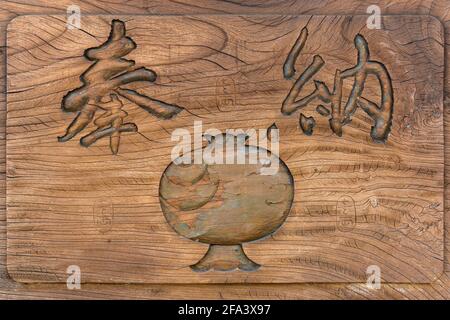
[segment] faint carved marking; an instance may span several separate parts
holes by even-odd
[[[352,231],[355,226],[357,221],[356,212],[356,208],[355,203],[352,197],[348,195],[345,195],[338,199],[336,206],[336,222],[338,231],[347,232]]]
[[[224,107],[234,107],[236,104],[236,85],[234,80],[230,77],[224,77],[216,80],[216,100],[217,106],[221,109]]]
[[[112,203],[108,201],[100,201],[95,203],[93,207],[93,217],[94,223],[98,229],[101,233],[105,233],[109,232],[112,228],[114,215],[114,209]]]

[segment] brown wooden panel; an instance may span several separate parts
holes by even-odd
[[[185,108],[172,120],[153,116],[130,101],[133,97],[122,98],[127,121],[137,124],[139,133],[123,133],[117,155],[108,137],[102,138],[86,149],[79,145],[79,135],[64,143],[58,142],[76,113],[63,113],[60,108],[63,96],[81,85],[78,77],[93,63],[82,56],[85,49],[99,46],[108,38],[112,17],[83,17],[83,30],[66,30],[65,20],[59,16],[28,16],[15,19],[8,27],[8,166],[8,271],[17,281],[65,281],[67,265],[80,265],[85,282],[155,282],[160,283],[265,282],[357,282],[366,280],[366,268],[370,265],[380,265],[383,280],[389,282],[429,282],[439,277],[443,269],[443,139],[442,112],[443,58],[441,23],[430,17],[385,17],[383,30],[365,29],[366,17],[332,16],[209,16],[192,17],[148,17],[127,16],[115,17],[125,22],[128,34],[138,46],[125,57],[135,60],[137,65],[154,70],[159,77],[155,84],[135,83],[126,86],[152,98]],[[253,272],[242,271],[197,273],[188,268],[203,256],[209,246],[183,238],[170,228],[161,211],[158,194],[161,175],[170,162],[171,131],[177,128],[192,129],[194,121],[203,121],[203,128],[267,128],[274,123],[281,130],[280,156],[292,173],[295,187],[294,205],[282,227],[272,236],[244,245],[246,255],[263,267]],[[280,112],[282,103],[295,81],[283,78],[283,64],[301,31],[306,26],[310,34],[295,66],[300,74],[319,53],[325,64],[313,79],[324,81],[332,90],[336,69],[344,70],[356,64],[357,51],[353,39],[359,32],[367,42],[372,60],[380,62],[388,71],[393,90],[394,108],[390,133],[381,144],[370,134],[374,119],[366,114],[360,105],[340,137],[331,130],[327,118],[314,113],[317,103],[312,103],[305,109],[303,118],[313,116],[317,124],[310,137],[299,129],[299,112],[288,116]],[[367,78],[363,98],[379,102],[381,90],[375,78]],[[345,99],[353,82],[345,80],[343,94]],[[315,89],[310,80],[302,91],[308,93]],[[83,132],[87,134],[97,127],[91,123]]]
[[[196,285],[157,285],[153,284],[143,285],[84,285],[82,290],[67,290],[66,285],[28,285],[15,282],[6,274],[6,219],[4,201],[6,195],[5,180],[1,180],[0,213],[0,295],[3,299],[9,298],[87,298],[185,298],[194,295],[199,298],[265,298],[278,299],[282,298],[351,299],[389,298],[394,299],[444,299],[450,296],[448,277],[444,275],[438,280],[429,285],[383,284],[380,290],[368,290],[364,284],[314,285],[307,284],[251,285],[216,285],[212,286]],[[177,13],[177,14],[226,12],[231,13],[252,13],[365,14],[368,6],[373,4],[373,1],[350,0],[337,2],[333,1],[314,2],[299,0],[294,2],[287,0],[269,2],[262,6],[257,4],[259,0],[247,1],[220,2],[205,0],[199,6],[199,1],[186,0],[182,2],[171,2],[156,0],[150,2],[142,1],[125,1],[103,2],[103,6],[84,1],[58,1],[57,3],[45,0],[38,0],[27,4],[14,1],[3,1],[0,10],[0,39],[3,47],[0,53],[5,62],[6,42],[6,24],[14,17],[21,14],[39,14],[58,13],[65,14],[68,5],[77,4],[85,14],[109,14],[150,13],[154,14]],[[377,2],[384,14],[431,14],[445,24],[446,35],[448,39],[450,9],[446,0],[416,0],[405,2],[390,0]],[[0,99],[1,132],[0,141],[1,152],[5,157],[6,92],[2,92]],[[2,86],[6,87],[5,65],[1,64],[0,69]],[[448,241],[446,241],[445,261],[448,261]],[[446,79],[445,84],[447,97],[450,82]],[[3,165],[0,174],[5,179],[5,168]],[[448,56],[448,41],[445,45],[447,58]],[[444,121],[448,120],[448,113],[444,113]],[[446,187],[446,200],[449,192]],[[446,66],[446,76],[448,73],[448,66]],[[447,270],[449,265],[445,263]]]

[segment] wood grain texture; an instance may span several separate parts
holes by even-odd
[[[323,298],[327,299],[346,298],[360,299],[371,298],[421,299],[441,299],[450,296],[449,289],[449,280],[445,275],[430,285],[383,285],[381,290],[368,290],[363,284],[345,285],[283,285],[281,294],[279,286],[257,285],[251,285],[250,290],[246,287],[230,285],[226,286],[175,286],[171,285],[159,286],[152,285],[138,286],[121,286],[85,285],[81,291],[68,291],[63,285],[26,286],[9,281],[4,267],[6,255],[2,255],[2,263],[0,286],[4,298],[75,298],[184,298],[186,291],[198,298],[277,298]],[[159,14],[168,13],[213,13],[218,12],[241,13],[272,13],[345,14],[365,14],[366,7],[374,2],[355,1],[314,3],[304,1],[248,2],[241,4],[234,2],[214,2],[204,1],[200,3],[155,1],[148,3],[144,1],[127,1],[127,3],[117,3],[100,6],[87,1],[78,3],[84,12],[89,12],[94,14],[103,13],[155,13]],[[449,10],[446,1],[375,1],[382,9],[383,13],[390,14],[430,14],[437,17],[448,26]],[[67,6],[72,3],[61,1],[56,4],[43,1],[35,1],[31,3],[2,2],[1,18],[3,31],[8,20],[19,14],[52,13],[64,13]],[[1,217],[2,221],[2,237],[5,237],[4,221],[4,212]],[[4,32],[1,33],[2,43],[5,43]],[[3,241],[0,245],[5,253],[5,245]],[[449,87],[448,80],[444,84]],[[445,113],[445,121],[449,117]],[[446,90],[447,98],[450,91]],[[448,33],[446,28],[447,40],[448,44]],[[4,104],[4,95],[1,98]],[[4,110],[1,115],[5,115]]]
[[[439,20],[425,16],[383,17],[383,30],[367,30],[365,16],[297,16],[263,15],[241,16],[208,15],[204,16],[114,17],[126,22],[127,34],[137,45],[136,50],[117,53],[118,58],[126,53],[140,68],[149,67],[159,76],[155,84],[129,83],[127,88],[148,96],[180,106],[186,109],[171,121],[154,117],[123,99],[128,121],[136,123],[140,134],[122,135],[120,153],[115,155],[108,152],[111,143],[105,138],[83,149],[76,140],[61,143],[56,140],[75,116],[60,111],[63,95],[80,85],[79,75],[92,64],[83,55],[84,49],[97,47],[108,38],[112,17],[83,16],[83,30],[68,30],[63,16],[28,16],[15,18],[8,26],[7,166],[8,271],[15,280],[26,282],[64,282],[68,265],[80,265],[84,282],[163,283],[188,283],[357,282],[364,281],[368,265],[379,265],[385,282],[433,282],[443,271],[443,110],[442,102],[443,72],[443,34]],[[194,121],[203,121],[203,129],[265,129],[275,122],[280,130],[280,157],[292,172],[295,188],[293,209],[282,228],[268,239],[244,244],[245,253],[263,267],[254,272],[220,272],[194,273],[190,268],[205,252],[205,246],[182,238],[169,229],[159,206],[158,187],[163,171],[169,164],[173,144],[170,133],[178,127],[193,131]],[[317,119],[314,136],[303,135],[298,129],[298,116],[279,110],[292,82],[283,78],[282,65],[300,31],[306,26],[311,32],[296,65],[299,69],[308,64],[313,55],[321,55],[323,67],[316,75],[324,84],[333,84],[336,69],[350,68],[356,64],[358,43],[365,41],[371,52],[368,68],[390,70],[381,85],[371,76],[365,82],[364,101],[387,101],[385,86],[393,87],[395,108],[391,127],[387,117],[381,136],[373,129],[373,120],[360,110],[354,113],[352,122],[342,127],[334,111],[330,124],[336,134],[331,133],[327,118]],[[105,210],[101,204],[106,204],[111,214],[109,230],[102,230],[95,217]],[[352,82],[342,84],[342,93],[332,97],[334,109],[343,96],[350,95]],[[80,115],[70,128],[91,120]],[[72,110],[68,94],[62,104],[66,110]],[[106,81],[100,94],[107,94],[110,85]],[[312,92],[313,83],[305,84],[305,92]],[[233,223],[221,220],[209,222],[218,225]],[[116,54],[98,51],[98,57]],[[69,128],[65,136],[72,136],[77,132]],[[310,117],[314,114],[306,108],[301,110]],[[413,114],[418,121],[411,126],[410,119]],[[254,206],[254,212],[262,212],[262,206]],[[220,183],[226,194],[233,191]],[[386,143],[376,143],[381,137],[386,137]]]

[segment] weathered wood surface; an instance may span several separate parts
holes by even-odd
[[[278,286],[252,286],[251,290],[238,286],[220,286],[196,287],[198,298],[212,297],[221,298],[243,297],[302,298],[382,298],[390,297],[397,298],[442,298],[448,296],[448,278],[444,276],[430,285],[383,285],[382,290],[367,290],[364,285],[289,285],[282,296],[270,294]],[[107,8],[118,13],[125,11],[127,13],[141,13],[150,11],[158,13],[203,12],[247,12],[254,13],[267,11],[271,13],[275,10],[282,13],[295,11],[299,13],[307,11],[314,14],[325,13],[364,13],[368,4],[347,2],[338,4],[328,4],[320,7],[316,4],[306,3],[299,1],[293,5],[284,2],[244,5],[232,3],[223,3],[219,6],[207,3],[202,3],[202,8],[180,3],[168,3],[147,5],[143,3],[116,4]],[[5,297],[71,297],[75,296],[88,298],[103,297],[116,297],[124,298],[128,297],[145,298],[169,297],[180,298],[184,297],[186,286],[117,286],[85,285],[82,291],[69,292],[62,286],[37,285],[31,286],[25,286],[13,283],[9,280],[4,280],[2,284]],[[386,8],[386,13],[432,14],[438,16],[443,23],[447,20],[448,10],[445,1],[417,1],[405,3],[399,2],[379,2],[382,9]],[[23,13],[37,13],[58,12],[54,5],[51,9],[41,2],[30,5],[23,5],[15,3],[6,3],[5,9],[9,11],[2,14],[5,23],[16,14]],[[103,8],[95,7],[87,3],[81,3],[81,8],[94,13],[106,13]],[[59,10],[65,11],[66,5],[62,3],[58,5]],[[188,290],[192,292],[192,285]]]
[[[385,282],[433,282],[443,271],[443,45],[443,31],[438,20],[427,16],[406,16],[384,17],[382,30],[367,30],[365,16],[228,16],[121,16],[112,24],[113,17],[82,16],[82,30],[68,30],[63,16],[28,16],[15,18],[8,26],[7,79],[7,182],[8,272],[15,280],[25,282],[65,282],[67,266],[76,265],[81,268],[83,282],[164,283],[191,283],[364,282],[368,266],[377,265]],[[220,188],[202,191],[189,191],[180,184],[163,182],[179,175],[161,177],[170,160],[172,148],[171,133],[179,127],[193,132],[194,121],[202,121],[204,129],[266,129],[274,122],[280,130],[280,157],[287,165],[276,175],[259,176],[252,165],[209,165],[207,170]],[[339,112],[333,110],[331,120],[314,115],[315,107],[301,109],[302,114],[316,118],[317,124],[310,136],[298,130],[298,115],[287,105],[279,110],[293,82],[283,78],[282,64],[303,27],[311,31],[295,66],[298,70],[308,65],[314,55],[320,55],[322,67],[314,78],[331,86],[336,68],[349,75],[360,51],[361,60],[369,51],[367,65],[375,73],[365,81],[361,101],[389,101],[393,95],[394,112],[372,119],[359,107],[349,124],[342,126]],[[197,273],[190,269],[206,251],[205,245],[184,239],[169,228],[180,221],[177,231],[191,227],[181,235],[198,234],[201,242],[218,245],[243,245],[248,256],[263,267],[253,272],[217,272]],[[131,103],[134,99],[126,91],[147,100],[146,108],[152,108],[151,98],[178,106],[177,117],[170,119],[162,113],[148,113]],[[210,194],[209,190],[217,191],[210,204],[178,213],[178,197],[191,197],[188,192]],[[119,119],[117,130],[133,125],[136,132],[91,142],[103,129],[104,118]],[[136,61],[137,70],[106,81],[99,73],[129,66],[124,56]],[[330,98],[321,92],[322,104],[331,99],[335,109],[352,88],[352,81],[345,79],[341,92]],[[292,196],[295,202],[285,224],[269,238],[253,242],[278,228],[291,208]],[[115,102],[102,103],[100,98],[114,91]],[[87,82],[81,88],[79,75],[93,64],[97,64],[82,76]],[[315,85],[307,82],[301,96],[311,93]],[[108,111],[94,118],[94,113],[96,104]],[[243,260],[246,256],[241,252],[242,269],[256,269]],[[167,223],[160,209],[160,202],[166,216],[179,215]],[[79,117],[60,110],[62,100],[65,111],[81,111]],[[206,261],[194,269],[210,269]],[[383,127],[370,129],[379,118]],[[80,135],[87,134],[78,142],[77,133],[87,125]],[[222,255],[226,253],[211,251],[207,256]],[[229,267],[212,262],[220,269]],[[121,86],[111,92],[116,83]]]

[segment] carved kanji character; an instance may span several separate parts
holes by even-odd
[[[136,48],[136,44],[131,38],[126,36],[125,24],[119,20],[113,20],[111,26],[111,32],[107,41],[98,47],[87,49],[84,55],[87,59],[95,62],[79,77],[83,85],[67,93],[62,100],[62,110],[69,112],[79,112],[67,129],[65,134],[57,139],[61,142],[70,140],[87,126],[94,118],[98,110],[105,111],[93,122],[98,128],[80,139],[81,145],[88,147],[102,137],[110,136],[110,147],[113,154],[117,154],[120,142],[120,133],[125,132],[137,132],[138,128],[134,123],[123,123],[127,113],[122,110],[123,104],[118,96],[121,96],[136,104],[153,115],[167,120],[180,112],[184,109],[174,104],[168,104],[164,102],[139,93],[133,90],[121,87],[127,84],[139,81],[154,82],[158,76],[154,71],[144,67],[133,69],[135,61],[122,58],[128,54]]]

